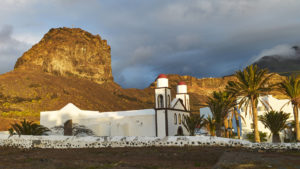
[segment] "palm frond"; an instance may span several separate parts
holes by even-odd
[[[287,120],[288,120],[290,115],[288,113],[284,113],[283,111],[276,112],[278,111],[270,111],[262,115],[259,116],[259,120],[263,123],[265,127],[269,129],[273,134],[277,134],[282,130],[287,127]]]
[[[24,135],[41,135],[48,131],[50,131],[49,129],[41,125],[34,123],[32,122],[34,121],[26,121],[25,119],[20,123],[18,123],[12,124],[10,129],[9,130],[10,136],[15,135],[13,134],[18,134],[19,136]]]

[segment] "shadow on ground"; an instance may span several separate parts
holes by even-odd
[[[78,168],[83,169],[109,169],[113,168],[120,169],[157,169],[161,168],[180,169],[184,168],[199,169],[221,168],[228,169],[255,169],[259,168],[266,169],[270,168],[287,169],[296,169],[300,168],[300,152],[293,151],[279,152],[268,152],[252,151],[244,149],[235,148],[213,147],[150,147],[146,148],[110,148],[88,149],[37,149],[25,150],[13,148],[0,148],[0,168],[25,169],[39,169],[43,168],[48,169],[74,169]]]

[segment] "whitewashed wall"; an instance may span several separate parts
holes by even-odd
[[[165,137],[166,135],[166,131],[165,129],[166,123],[165,110],[157,110],[157,136],[160,137]],[[155,126],[154,127],[155,129]]]
[[[94,131],[95,134],[99,136],[156,136],[155,127],[155,109],[147,109],[132,111],[110,112],[105,112],[101,113],[97,111],[87,111],[78,109],[77,107],[71,104],[69,104],[62,109],[57,111],[41,112],[40,119],[40,124],[41,124],[49,128],[56,126],[64,125],[67,120],[72,120],[73,123],[75,123],[86,126],[88,128]]]
[[[251,149],[261,149],[266,150],[270,149],[275,150],[300,150],[300,143],[279,143],[275,144],[267,143],[253,143],[243,140],[220,138],[216,137],[200,136],[182,136],[178,137],[174,136],[166,137],[116,137],[90,137],[58,136],[14,136],[10,137],[6,134],[0,134],[0,146],[3,147],[30,148],[53,148],[57,149],[76,148],[92,148],[115,147],[150,147],[157,146],[155,147],[180,146],[216,146],[237,147],[241,147]]]
[[[181,126],[183,130],[183,134],[187,136],[189,135],[188,131],[186,129],[183,124],[184,116],[182,115],[189,116],[189,113],[180,111],[172,110],[168,110],[168,132],[169,136],[175,136],[177,133],[177,129],[178,131],[179,126]],[[177,118],[177,122],[175,125],[175,119],[174,114],[176,114]],[[181,124],[179,124],[179,114],[181,117]]]
[[[269,96],[260,97],[260,99],[265,101],[271,106],[273,110],[278,111],[282,110],[283,111],[290,114],[290,117],[288,121],[290,121],[294,119],[293,112],[293,108],[291,104],[285,104],[289,102],[290,101],[286,99],[282,99],[282,100],[274,98],[272,95],[267,95]],[[244,117],[246,123],[245,124],[242,120],[242,125],[243,137],[246,137],[246,134],[250,132],[252,132],[251,124],[253,123],[252,117],[253,116],[249,115],[249,108],[248,110],[247,117],[246,114],[244,106],[240,111],[242,116]],[[268,136],[268,143],[272,141],[272,137],[269,137],[270,133],[271,134],[270,130],[263,125],[259,120],[258,123],[258,127],[259,131],[266,132]],[[267,111],[264,107],[262,103],[259,100],[258,107],[258,116],[261,115],[262,115]],[[283,133],[280,133],[281,139],[282,141],[283,139]]]

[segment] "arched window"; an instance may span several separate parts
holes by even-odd
[[[158,101],[158,108],[163,108],[164,106],[163,96],[161,95],[159,95],[158,98],[157,103]]]
[[[178,123],[181,124],[182,123],[182,119],[180,114],[178,114]]]
[[[171,99],[169,94],[168,97],[168,107],[170,107]]]
[[[177,122],[177,116],[175,112],[174,117],[174,123],[176,126]]]

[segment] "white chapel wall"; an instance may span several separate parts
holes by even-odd
[[[181,111],[172,110],[168,110],[168,132],[169,136],[175,136],[177,133],[178,128],[181,127],[183,131],[184,136],[185,135],[189,135],[188,131],[186,129],[183,124],[184,116],[185,114],[185,116],[189,116],[189,113]],[[181,123],[179,119],[179,118],[181,115]],[[176,114],[176,119],[175,117]]]

